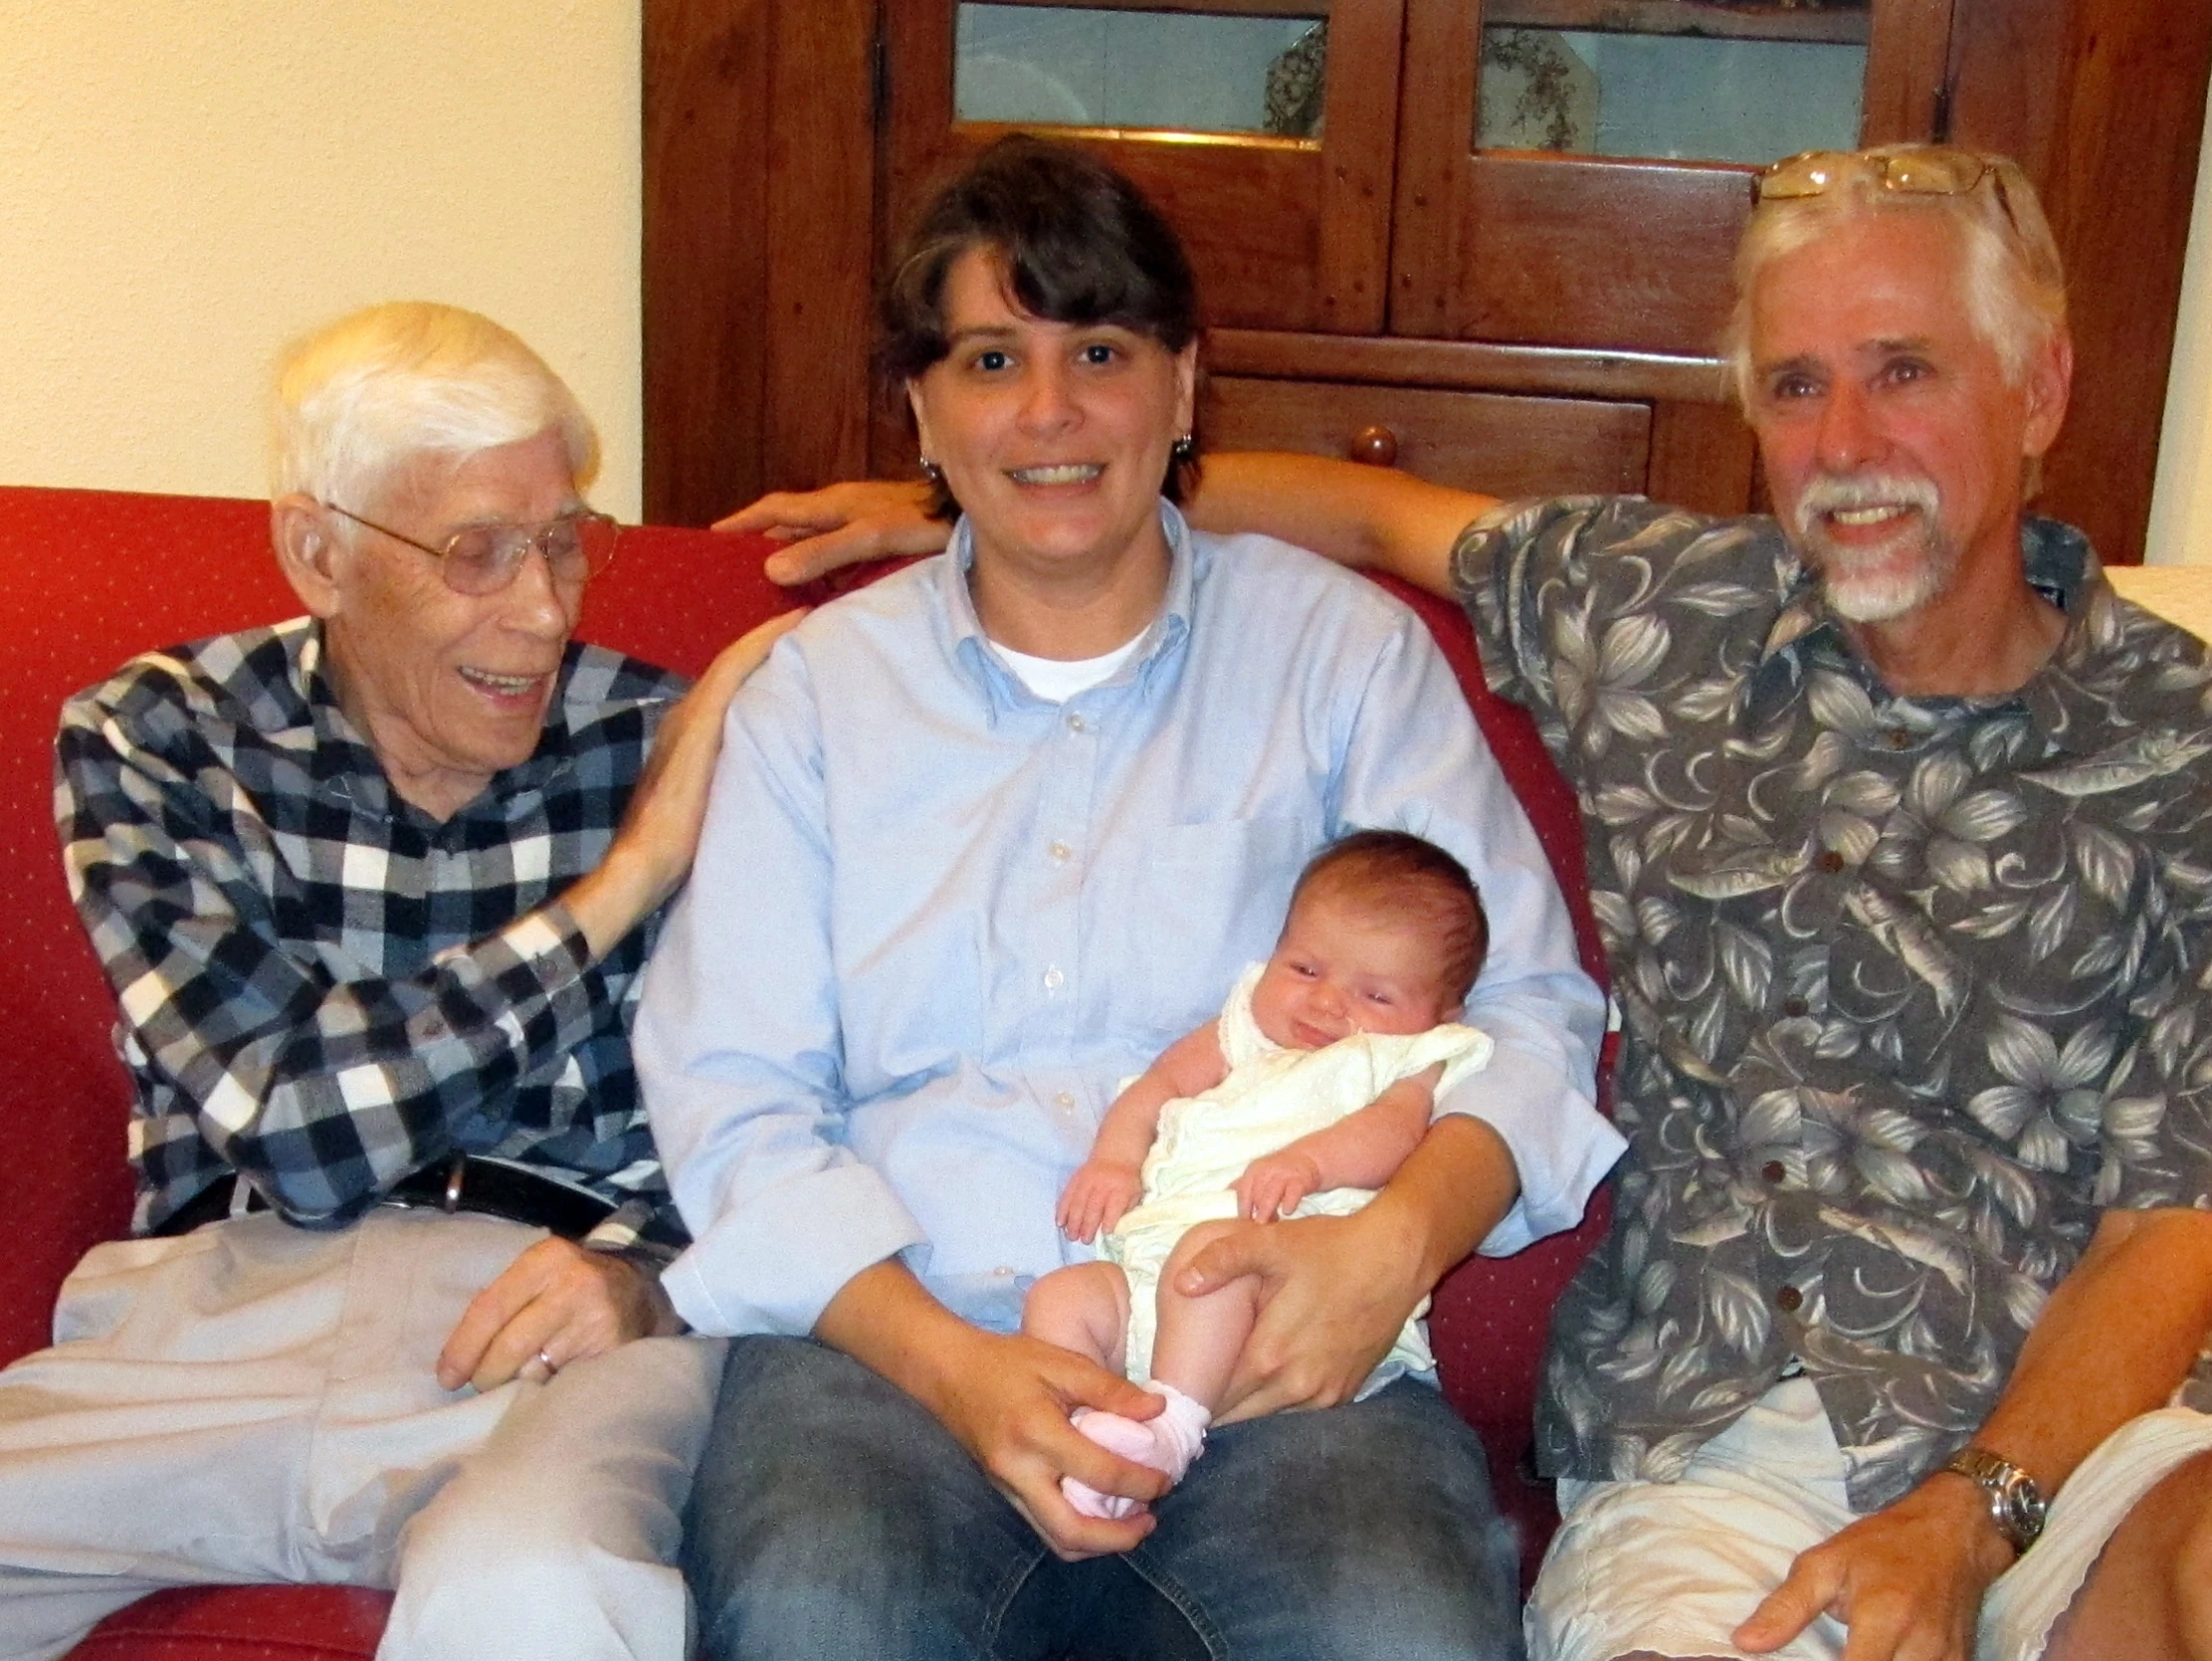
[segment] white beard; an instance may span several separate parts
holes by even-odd
[[[1945,590],[1957,566],[1957,551],[1939,527],[1940,496],[1933,482],[1924,478],[1859,474],[1813,479],[1795,505],[1791,520],[1800,552],[1817,573],[1828,605],[1840,616],[1863,625],[1889,622],[1919,609]],[[1879,543],[1869,546],[1841,544],[1830,535],[1823,516],[1833,510],[1895,503],[1915,508],[1915,517]],[[1900,563],[1899,553],[1909,551],[1909,559]]]

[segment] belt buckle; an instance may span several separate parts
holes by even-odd
[[[428,1210],[434,1208],[447,1216],[460,1213],[466,1189],[468,1158],[467,1154],[456,1154],[445,1169],[442,1183],[427,1166],[411,1174],[381,1197],[380,1206],[403,1210]]]

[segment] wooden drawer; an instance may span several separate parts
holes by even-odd
[[[1438,483],[1509,497],[1587,492],[1639,492],[1645,490],[1652,445],[1652,409],[1641,403],[1487,394],[1392,386],[1220,376],[1211,379],[1205,414],[1206,440],[1211,449],[1279,449],[1388,461]],[[1373,429],[1391,436],[1382,453],[1355,441]]]

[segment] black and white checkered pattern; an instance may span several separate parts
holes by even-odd
[[[321,630],[306,618],[145,655],[65,705],[57,742],[56,812],[71,890],[119,1000],[118,1048],[138,1087],[129,1150],[140,1180],[134,1227],[147,1231],[234,1168],[296,1224],[336,1228],[359,1216],[406,1174],[459,1150],[519,1161],[617,1204],[592,1244],[677,1246],[683,1240],[654,1157],[629,1056],[627,1026],[651,932],[640,928],[597,964],[556,896],[604,856],[658,720],[682,689],[676,676],[598,648],[570,643],[538,752],[443,824],[399,798],[320,673]]]

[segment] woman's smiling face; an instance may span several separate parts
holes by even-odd
[[[1022,311],[1010,292],[1001,258],[980,247],[961,254],[946,274],[941,304],[948,352],[907,386],[925,455],[942,468],[948,487],[970,519],[977,560],[1048,571],[1106,570],[1132,551],[1165,552],[1156,506],[1177,438],[1190,430],[1194,413],[1196,347],[1174,354],[1143,334],[1112,324],[1061,324]]]

